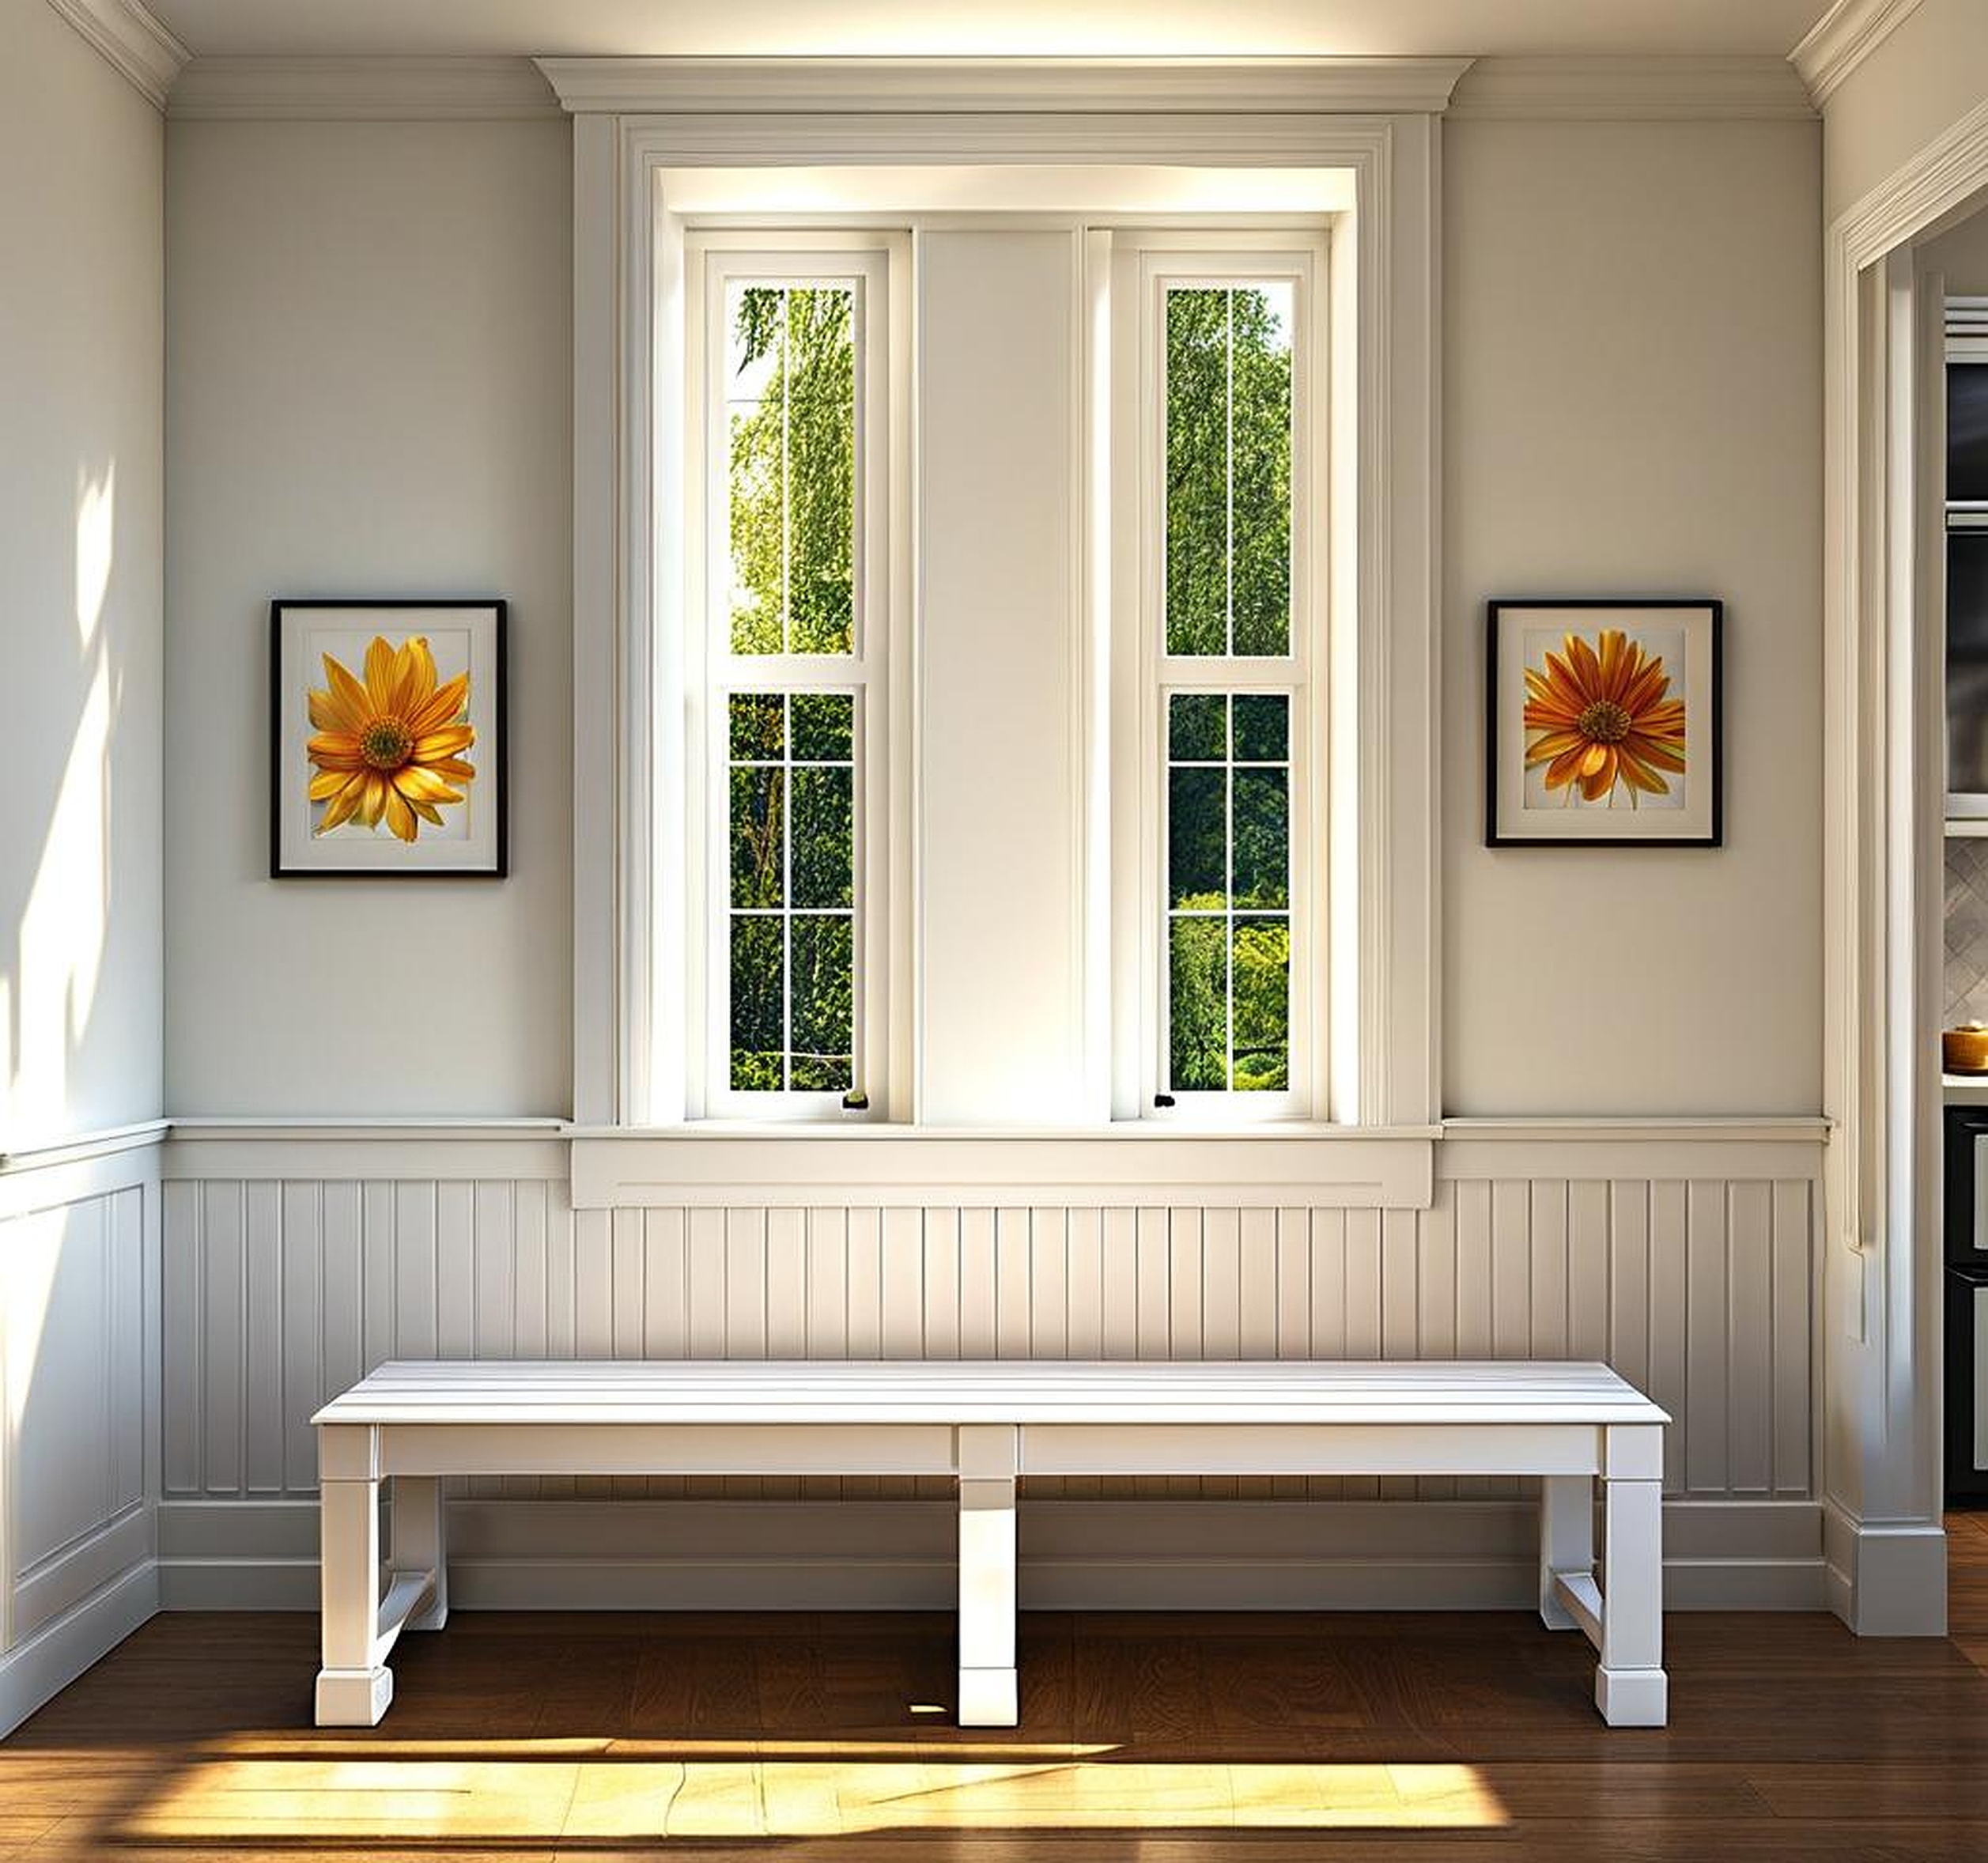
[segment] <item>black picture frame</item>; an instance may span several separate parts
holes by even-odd
[[[1490,848],[1714,848],[1722,847],[1725,826],[1723,756],[1724,720],[1723,659],[1724,604],[1714,597],[1581,597],[1496,598],[1487,603],[1485,682],[1485,845]],[[1633,615],[1665,610],[1706,616],[1709,691],[1708,824],[1700,831],[1673,834],[1637,830],[1604,834],[1524,833],[1501,818],[1501,710],[1510,709],[1510,690],[1501,690],[1502,623],[1521,613],[1572,611]],[[1513,736],[1523,745],[1523,724],[1512,720]]]
[[[506,599],[494,597],[278,597],[271,600],[269,613],[269,740],[268,825],[270,876],[284,879],[486,880],[508,877],[508,610]],[[493,845],[489,858],[473,865],[425,863],[417,856],[403,863],[364,864],[327,862],[303,864],[285,856],[283,808],[286,704],[285,642],[287,616],[329,611],[412,615],[476,611],[490,614],[493,624],[489,745],[478,739],[478,781],[490,786]],[[408,845],[411,856],[420,845]]]

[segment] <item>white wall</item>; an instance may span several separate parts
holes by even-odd
[[[570,137],[563,123],[174,123],[168,148],[168,622],[172,643],[166,770],[168,1103],[180,1113],[560,1113],[568,1108],[570,1071]],[[274,595],[497,594],[511,602],[509,795],[512,876],[506,881],[273,882],[267,875],[267,610]]]
[[[0,589],[6,643],[0,715],[7,795],[0,812],[0,1152],[36,1139],[156,1117],[161,1107],[161,871],[162,134],[157,112],[42,0],[0,1],[0,251],[6,254],[0,308]]]
[[[1988,9],[1978,0],[1922,0],[1828,98],[1825,116],[1825,221],[1831,223],[1947,129],[1984,102],[1984,74],[1988,74]]]
[[[0,1735],[155,1609],[156,1403],[160,1386],[155,1143],[70,1163],[34,1146],[156,1119],[161,1109],[161,886],[163,131],[157,110],[43,0],[0,0]]]
[[[1812,1112],[1820,1095],[1820,320],[1818,130],[1813,123],[1464,123],[1448,127],[1445,142],[1444,1034],[1446,1111],[1453,1114]],[[1498,595],[1713,595],[1725,604],[1725,845],[1721,851],[1486,849],[1483,844],[1484,602]]]

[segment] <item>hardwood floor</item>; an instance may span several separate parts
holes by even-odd
[[[1666,1621],[1673,1724],[1663,1732],[1608,1731],[1593,1712],[1588,1647],[1522,1615],[1030,1615],[1024,1619],[1022,1725],[1011,1734],[952,1729],[949,1617],[458,1615],[443,1635],[407,1638],[396,1653],[399,1699],[378,1730],[319,1733],[308,1725],[316,1619],[298,1615],[176,1615],[157,1618],[0,1747],[0,1859],[319,1860],[368,1855],[511,1862],[690,1853],[705,1863],[778,1853],[784,1863],[1181,1863],[1453,1857],[1956,1863],[1988,1857],[1988,1513],[1953,1517],[1951,1641],[1858,1642],[1827,1616],[1674,1615]]]

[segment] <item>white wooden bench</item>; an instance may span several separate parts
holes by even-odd
[[[959,1510],[958,1715],[962,1725],[1015,1725],[1016,1482],[1022,1475],[1521,1475],[1541,1477],[1539,1610],[1549,1627],[1582,1629],[1600,1651],[1595,1701],[1611,1725],[1663,1725],[1668,1703],[1661,1651],[1662,1410],[1601,1364],[1575,1362],[483,1362],[388,1363],[318,1411],[322,1516],[322,1661],[315,1702],[319,1725],[375,1725],[392,1699],[387,1657],[401,1630],[440,1629],[448,1611],[444,1476],[503,1474],[942,1475],[957,1480]],[[382,1596],[379,1500],[384,1479],[393,1480],[392,1546]],[[1603,1483],[1605,1592],[1595,1575],[1593,1482]]]

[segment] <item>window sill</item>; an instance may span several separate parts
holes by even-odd
[[[763,1206],[974,1207],[1042,1204],[1090,1207],[1192,1205],[1423,1209],[1432,1202],[1436,1128],[1348,1128],[1303,1121],[1220,1128],[1128,1120],[1087,1130],[917,1127],[889,1124],[787,1125],[709,1124],[649,1128],[574,1128],[570,1131],[573,1205],[581,1208]]]

